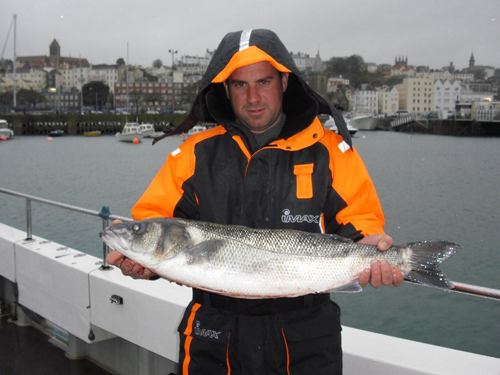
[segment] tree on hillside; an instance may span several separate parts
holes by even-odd
[[[123,58],[119,58],[116,62],[116,64],[120,66],[125,65],[125,62]]]
[[[162,60],[158,59],[157,59],[153,61],[152,66],[152,67],[156,68],[160,68],[164,65],[163,64]]]
[[[36,109],[37,104],[39,104],[45,101],[45,97],[41,94],[32,89],[27,90],[27,89],[22,88],[24,89],[20,89],[17,93],[17,98],[18,104],[26,106],[27,105],[31,106],[31,108]]]
[[[364,60],[361,56],[357,55],[353,55],[347,58],[343,57],[334,57],[327,61],[326,66],[325,73],[327,76],[334,77],[342,76],[346,78],[351,79],[356,75],[360,74],[366,71],[366,66]]]
[[[84,85],[82,88],[83,94],[83,101],[84,105],[89,106],[95,106],[97,107],[106,105],[109,100],[109,94],[110,90],[108,86],[101,82],[95,81]]]

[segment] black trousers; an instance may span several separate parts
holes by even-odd
[[[340,309],[337,304],[331,301],[328,294],[288,299],[252,300],[233,299],[195,290],[193,300],[186,309],[183,319],[179,327],[180,341],[179,374],[212,375],[224,374],[241,375],[256,375],[279,374],[303,375],[342,374],[342,363]]]

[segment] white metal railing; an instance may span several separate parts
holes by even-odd
[[[45,199],[36,197],[6,189],[0,187],[0,193],[2,193],[21,198],[26,199],[27,232],[27,236],[26,240],[32,240],[32,228],[31,205],[32,201],[53,206],[88,215],[102,218],[103,225],[103,229],[109,225],[109,219],[118,219],[124,221],[130,221],[133,219],[116,215],[111,215],[108,207],[104,205],[100,212],[70,205]],[[453,281],[454,288],[449,290],[443,289],[445,291],[460,293],[461,294],[497,300],[500,300],[500,290],[456,282]],[[101,268],[105,269],[110,267],[107,264],[105,259],[108,252],[108,247],[103,242],[103,264]],[[405,280],[405,282],[416,285],[425,286],[415,282]]]
[[[32,221],[31,202],[36,202],[53,206],[88,215],[102,218],[103,228],[104,230],[109,224],[109,219],[118,219],[124,221],[130,221],[133,219],[129,218],[110,214],[109,207],[103,206],[100,212],[66,204],[45,199],[25,194],[2,188],[0,188],[0,192],[5,194],[26,199],[26,228],[27,235],[26,240],[32,240]],[[103,242],[103,263],[102,268],[107,268],[108,266],[105,259],[108,252],[108,247]]]

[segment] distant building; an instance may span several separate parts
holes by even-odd
[[[484,72],[485,74],[485,78],[489,78],[494,76],[495,72],[495,68],[490,66],[481,66],[475,65],[475,59],[473,53],[472,53],[470,58],[469,61],[469,67],[463,70],[462,72],[471,73],[474,75],[475,72]]]
[[[42,69],[32,67],[28,62],[21,67],[16,69],[16,84],[18,80],[22,80],[26,82],[30,82],[29,86],[34,89],[39,88],[45,88],[47,85],[47,73]],[[6,77],[14,80],[14,71],[10,71],[6,73]]]
[[[399,56],[395,58],[395,62],[394,66],[401,66],[405,68],[408,68],[408,59],[407,55],[406,58],[402,57],[403,56]]]
[[[397,90],[394,86],[384,86],[378,90],[378,113],[383,114],[390,114],[396,112],[399,108],[399,94]]]
[[[295,64],[299,70],[300,71],[304,73],[308,72],[313,71],[317,63],[316,58],[313,58],[309,56],[309,54],[302,53],[300,52],[295,54],[291,51],[291,56]]]
[[[89,76],[90,82],[101,82],[105,84],[110,88],[110,92],[114,92],[115,83],[118,82],[118,65],[99,64],[97,65],[91,65],[89,68]]]
[[[401,77],[399,76],[408,77],[412,77],[415,75],[415,71],[412,69],[410,69],[402,65],[396,65],[392,67],[391,72],[391,76],[396,76]]]
[[[367,112],[375,114],[378,112],[378,94],[376,90],[372,86],[368,84],[362,84],[355,91],[352,96],[350,106],[350,110],[354,110],[358,111]]]
[[[399,94],[399,110],[407,110],[410,112],[426,114],[434,109],[434,102],[433,98],[434,94],[434,79],[432,73],[420,73],[418,77],[410,77],[404,78],[403,83],[399,84],[395,86]]]
[[[446,110],[450,111],[454,111],[456,102],[461,102],[462,86],[461,81],[453,80],[436,80],[434,83],[434,109],[432,110],[439,111]]]
[[[341,86],[347,86],[350,84],[350,80],[346,79],[341,76],[337,77],[332,77],[327,79],[327,83],[326,90],[327,93],[333,92],[337,92],[338,87]]]
[[[67,64],[72,67],[73,66],[80,64],[80,62],[88,64],[87,59],[83,58],[84,59],[78,58],[61,56],[61,48],[59,44],[55,38],[49,46],[49,56],[45,55],[27,56],[17,56],[16,61],[17,66],[22,66],[28,63],[35,68],[47,68],[45,67],[59,68],[63,64]]]
[[[133,81],[129,80],[127,90],[127,83],[122,81],[115,83],[115,107],[125,109],[129,106],[132,111],[140,112],[150,108],[161,109],[187,109],[191,103],[187,103],[185,90],[189,87],[184,82],[184,76],[182,72],[174,71],[171,76],[161,78],[156,82],[142,80],[142,81],[137,80]]]
[[[0,79],[0,93],[8,92],[12,92],[13,91],[14,81],[12,78],[8,77],[3,77],[1,78]],[[16,82],[16,86],[17,90],[23,89],[27,89],[28,90],[33,89],[33,82],[22,79],[17,79]]]

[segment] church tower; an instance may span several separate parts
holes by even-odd
[[[50,57],[55,57],[53,58],[60,56],[60,46],[56,39],[55,38],[51,44],[50,43],[49,49],[50,53]]]
[[[475,65],[475,59],[473,55],[473,53],[471,53],[471,56],[469,60],[469,68],[473,68]]]

